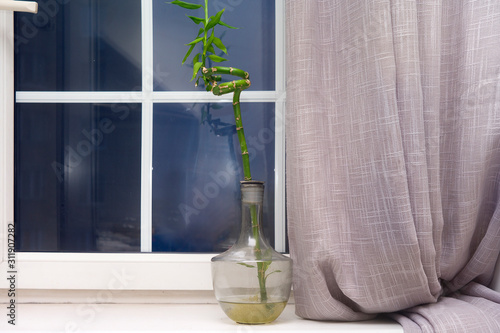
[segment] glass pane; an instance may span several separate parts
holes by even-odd
[[[139,104],[94,105],[90,104],[17,104],[15,119],[15,200],[16,246],[18,251],[111,252],[140,251],[140,206],[141,136],[141,113]]]
[[[228,49],[227,62],[219,63],[221,65],[235,67],[249,72],[253,90],[275,90],[275,0],[221,0],[219,1],[209,1],[209,14],[214,15],[224,7],[223,21],[228,24],[240,28],[236,30],[228,29],[220,26],[216,27],[216,37],[223,33],[221,40]],[[202,90],[202,87],[194,88],[194,82],[189,82],[192,76],[192,66],[189,60],[181,67],[182,60],[189,48],[186,44],[195,39],[201,25],[196,25],[185,15],[204,16],[201,10],[191,11],[172,5],[166,4],[164,0],[154,0],[153,22],[154,50],[154,74],[155,90],[162,91],[171,91]],[[202,4],[203,0],[195,0],[190,2]],[[193,51],[193,55],[200,51]]]
[[[153,179],[153,251],[198,252],[218,252],[226,250],[234,243],[239,233],[241,217],[240,213],[239,182],[243,179],[239,144],[234,123],[234,119],[231,102],[222,104],[158,104],[154,106]],[[251,163],[253,179],[265,181],[264,226],[266,237],[274,244],[274,103],[244,103],[242,107],[242,115]]]
[[[141,1],[135,0],[75,0],[67,1],[39,0],[39,14],[23,13],[15,13],[16,90],[21,91],[128,91],[141,89]]]

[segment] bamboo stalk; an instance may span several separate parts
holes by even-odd
[[[242,91],[251,85],[248,72],[238,69],[230,67],[217,67],[203,68],[202,71],[204,79],[209,81],[211,86],[211,90],[216,96],[233,92],[233,108],[237,133],[240,144],[244,176],[244,180],[251,180],[250,161],[244,131],[242,120],[240,102],[240,96]],[[250,210],[253,236],[256,240],[255,249],[257,260],[263,260],[259,238],[259,226],[256,206],[251,205]],[[257,262],[257,275],[259,283],[261,302],[267,302],[266,275],[267,266],[265,262]],[[239,80],[217,84],[220,79],[219,75],[225,74],[233,75],[243,78]]]
[[[237,29],[221,21],[220,20],[224,10],[219,11],[215,16],[209,18],[208,11],[208,0],[204,0],[204,5],[194,4],[183,1],[176,0],[169,3],[191,10],[195,10],[203,7],[204,11],[204,18],[189,16],[195,24],[203,23],[203,27],[198,32],[196,39],[185,45],[191,45],[182,62],[183,63],[187,60],[196,44],[201,43],[204,51],[193,56],[193,73],[192,80],[196,79],[197,86],[200,78],[202,78],[207,90],[218,96],[233,92],[233,108],[237,133],[240,145],[244,176],[244,180],[248,181],[252,179],[251,175],[249,155],[243,127],[240,104],[240,93],[251,85],[248,72],[236,68],[220,66],[205,68],[207,57],[216,62],[227,60],[215,54],[213,44],[226,54],[227,50],[219,38],[215,37],[214,32],[215,25],[219,24],[232,29]],[[259,226],[256,206],[252,205],[250,208],[252,228],[256,241],[254,250],[258,261],[257,266],[261,300],[263,302],[267,302],[266,279],[266,271],[271,261],[265,261],[261,252],[261,245],[259,239]],[[239,77],[240,79],[228,82],[219,83],[221,80],[221,75],[231,75]],[[200,68],[202,76],[197,78]],[[207,53],[213,53],[208,56]],[[203,36],[199,35],[203,32]]]
[[[243,90],[248,88],[251,84],[248,72],[243,71],[243,70],[230,67],[214,67],[210,68],[203,68],[202,71],[204,78],[210,81],[211,89],[212,93],[219,96],[225,94],[233,92],[233,108],[237,133],[240,145],[244,174],[244,180],[252,180],[250,168],[250,161],[242,120],[240,102],[240,95]],[[225,74],[234,75],[242,78],[243,79],[218,84],[219,79],[218,75],[223,75]]]

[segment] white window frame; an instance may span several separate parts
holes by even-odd
[[[23,252],[15,254],[15,270],[18,277],[16,281],[18,289],[35,289],[72,290],[84,289],[157,290],[212,290],[210,260],[215,254],[138,253],[132,254]],[[0,272],[8,272],[8,225],[14,221],[14,49],[13,12],[0,11],[0,163],[1,167],[0,182]],[[276,91],[248,91],[242,94],[241,102],[275,102],[276,127],[275,132],[275,193],[282,193],[275,198],[275,212],[276,228],[275,248],[280,251],[285,250],[285,158],[285,132],[284,121],[285,99],[285,15],[284,0],[276,0]],[[18,92],[15,98],[22,103],[49,102],[117,102],[137,101],[137,94],[141,94],[143,120],[143,129],[152,125],[152,103],[206,102],[226,101],[227,97],[220,98],[204,92],[186,93],[153,91],[153,71],[152,52],[144,52],[143,57],[143,92],[68,92],[40,93]],[[152,48],[152,0],[142,0],[142,21],[151,23],[143,25],[142,38],[144,44],[143,51],[148,47]],[[151,219],[151,197],[151,173],[142,172],[142,190],[143,196],[141,204],[141,219]],[[141,224],[141,252],[151,252],[151,228],[144,228]],[[143,131],[143,150],[152,152],[152,131]],[[146,153],[142,157],[142,170],[151,170],[152,156]],[[0,278],[0,288],[8,288],[8,281]]]

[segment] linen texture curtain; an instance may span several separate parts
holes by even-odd
[[[488,288],[500,250],[500,4],[498,0],[409,1],[405,0],[287,0],[287,198],[290,252],[294,262],[294,291],[297,315],[310,319],[347,321],[369,319],[386,312],[402,324],[406,332],[500,332],[500,294]]]

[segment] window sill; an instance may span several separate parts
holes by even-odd
[[[0,332],[24,330],[22,331],[52,332],[56,331],[73,332],[128,332],[132,331],[153,332],[185,332],[189,331],[218,332],[273,332],[296,331],[305,332],[333,330],[338,333],[347,332],[403,332],[402,327],[395,322],[385,319],[349,323],[339,322],[320,322],[301,319],[294,314],[294,304],[289,304],[279,318],[271,324],[251,326],[237,324],[228,319],[217,304],[87,304],[19,304],[16,308],[16,323],[15,327],[7,323],[7,319],[3,319],[0,325]]]

